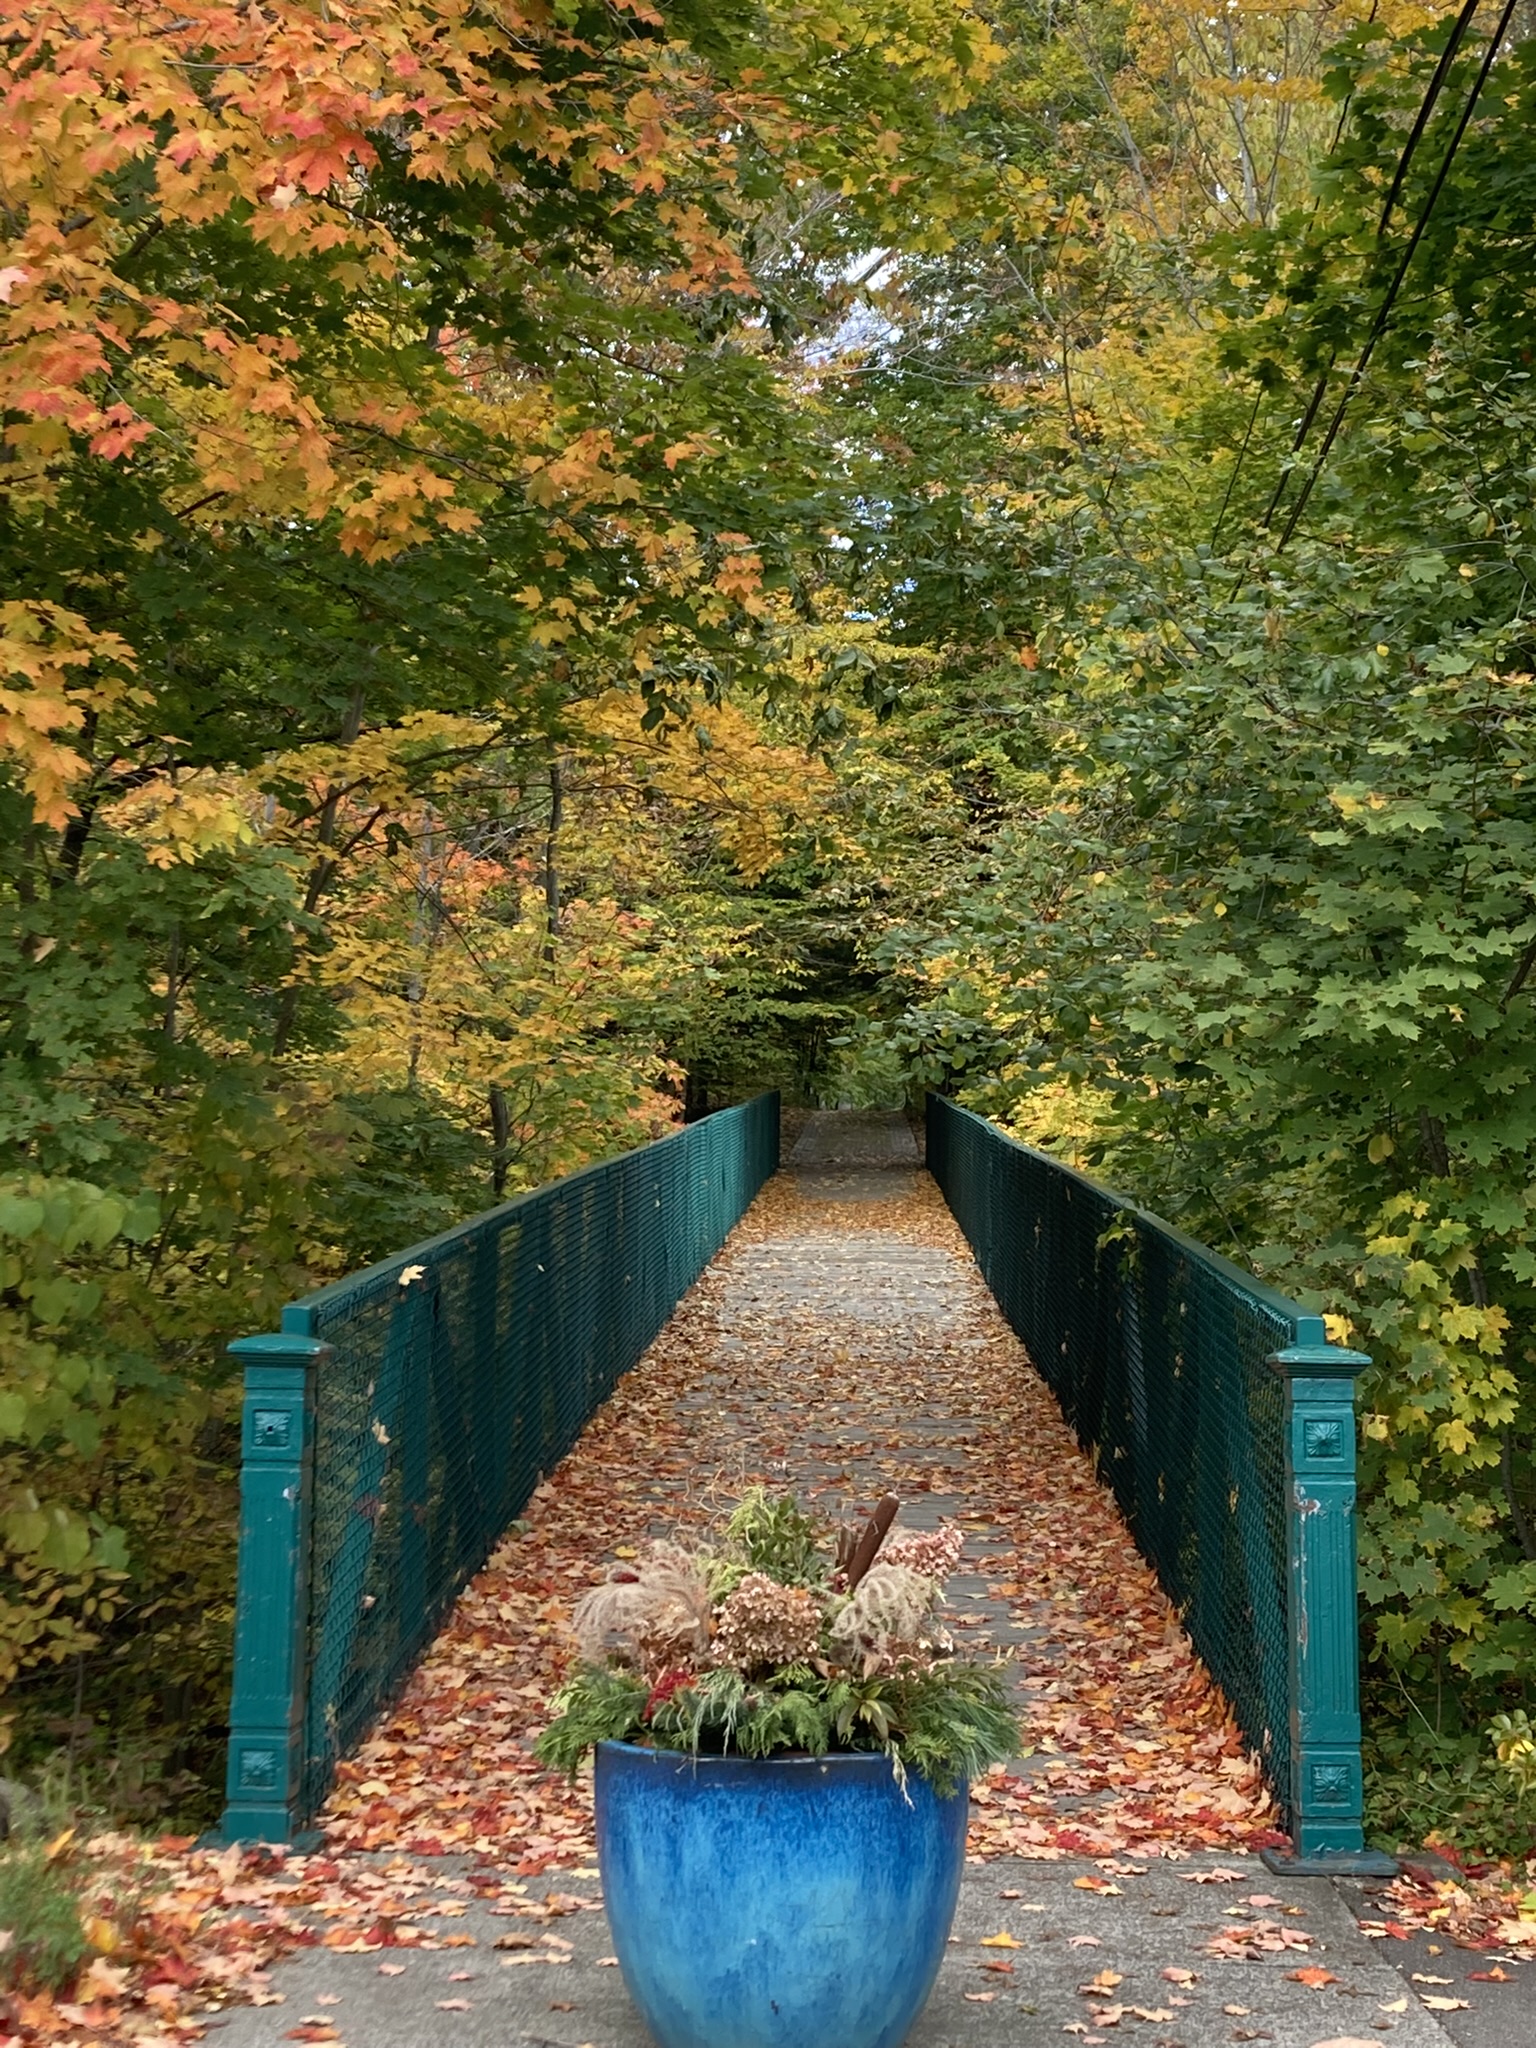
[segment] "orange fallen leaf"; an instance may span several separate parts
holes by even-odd
[[[1321,1988],[1329,1984],[1339,1981],[1333,1972],[1318,1966],[1307,1966],[1288,1973],[1290,1979],[1301,1983],[1311,1988]]]

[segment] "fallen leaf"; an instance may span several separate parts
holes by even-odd
[[[463,1998],[452,1998],[436,2001],[436,2008],[445,2011],[467,2011],[472,2010],[471,2002]]]
[[[1448,1977],[1434,1974],[1414,1972],[1411,1976],[1411,1982],[1439,1985],[1448,1985],[1455,1980]]]
[[[969,1991],[961,1993],[966,2002],[992,2002],[998,1994],[994,1991]]]
[[[1457,1997],[1420,1993],[1421,2002],[1431,2011],[1444,2012],[1466,2009],[1470,2009],[1470,2001]]]
[[[990,1936],[981,1938],[978,1945],[984,1947],[994,1947],[1008,1949],[1020,1949],[1025,1945],[1008,1932],[1004,1931]]]
[[[1180,1966],[1164,1967],[1160,1974],[1164,1980],[1183,1987],[1191,1986],[1198,1981],[1197,1973]]]
[[[1123,1895],[1122,1887],[1107,1880],[1089,1875],[1084,1875],[1073,1880],[1074,1887],[1097,1894],[1119,1896]]]
[[[1321,1988],[1329,1984],[1339,1981],[1333,1972],[1318,1966],[1307,1966],[1288,1973],[1290,1979],[1301,1983],[1311,1988]]]
[[[1124,1981],[1122,1974],[1106,1968],[1096,1974],[1094,1978],[1087,1983],[1079,1985],[1078,1989],[1080,1994],[1091,1996],[1111,1992]]]

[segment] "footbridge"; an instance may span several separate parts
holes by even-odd
[[[1017,1658],[1032,1700],[1056,1696],[1030,1593],[1062,1565],[1030,1550],[1029,1504],[1080,1450],[1118,1541],[1128,1534],[1221,1696],[1274,1805],[1270,1867],[1303,1873],[1364,1870],[1355,1544],[1355,1381],[1369,1360],[1329,1342],[1322,1320],[1133,1203],[942,1098],[928,1098],[925,1147],[901,1117],[812,1116],[781,1173],[779,1098],[767,1094],[510,1202],[290,1306],[279,1329],[232,1345],[245,1370],[242,1505],[225,1839],[299,1844],[499,1544],[693,1291],[708,1306],[711,1266],[739,1223],[731,1307],[710,1325],[723,1364],[689,1386],[650,1506],[697,1467],[807,1486],[907,1490],[932,1514],[959,1512],[975,1545],[973,1637]],[[1003,1414],[1050,1394],[1049,1418],[999,1433],[967,1358],[983,1356]],[[789,1183],[798,1208],[766,1239],[749,1221]],[[1079,1772],[1086,1828],[1116,1776]],[[1158,1668],[1141,1621],[1122,1646],[1127,1669]],[[932,1216],[964,1233],[952,1252],[933,1249]],[[885,1236],[868,1224],[896,1200]],[[949,1342],[951,1365],[921,1377]],[[1005,1351],[976,1317],[994,1316]]]

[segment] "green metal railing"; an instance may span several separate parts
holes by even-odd
[[[245,1367],[242,1499],[225,1839],[291,1841],[320,1806],[337,1763],[396,1692],[470,1577],[624,1372],[636,1362],[778,1163],[779,1097],[768,1094],[526,1195],[288,1307],[279,1333],[240,1339],[229,1348]]]
[[[1266,1858],[1278,1869],[1396,1869],[1363,1850],[1355,1535],[1354,1381],[1369,1359],[1328,1343],[1324,1322],[1137,1206],[941,1097],[927,1097],[927,1163],[975,1254],[986,1281],[1103,1477],[1264,1768],[1288,1817],[1296,1854]]]

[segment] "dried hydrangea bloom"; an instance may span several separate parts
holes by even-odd
[[[822,1623],[822,1612],[814,1596],[803,1588],[782,1585],[765,1574],[756,1572],[746,1575],[722,1603],[715,1619],[713,1650],[715,1663],[734,1666],[744,1671],[804,1662],[818,1651]]]
[[[622,1662],[651,1671],[690,1663],[704,1654],[709,1642],[710,1598],[696,1559],[680,1546],[658,1542],[638,1571],[616,1566],[608,1581],[590,1590],[577,1604],[572,1619],[580,1655],[587,1663]]]
[[[939,1594],[935,1581],[903,1564],[880,1560],[869,1571],[831,1624],[832,1641],[849,1660],[861,1655],[887,1656],[899,1651],[908,1652],[920,1644],[930,1632],[930,1622]]]
[[[881,1566],[900,1565],[925,1578],[941,1582],[948,1579],[958,1565],[964,1546],[964,1533],[956,1524],[948,1523],[933,1531],[903,1531],[887,1539],[878,1557]]]

